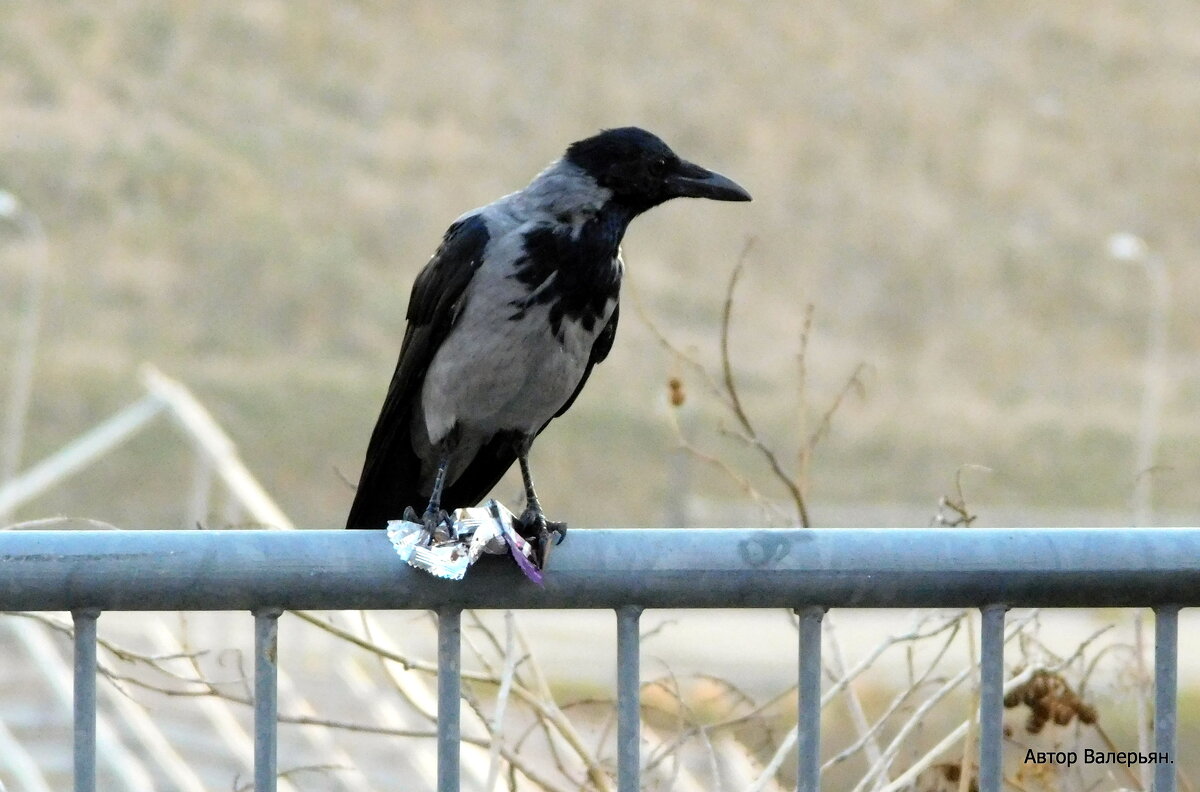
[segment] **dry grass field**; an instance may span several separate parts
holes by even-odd
[[[44,244],[0,217],[0,417],[15,364],[30,271],[44,265],[46,284],[23,461],[33,463],[139,396],[138,366],[149,361],[193,390],[236,441],[247,464],[300,527],[339,527],[398,351],[409,286],[458,214],[521,187],[570,142],[604,127],[637,124],[659,133],[683,155],[730,175],[753,193],[751,205],[677,201],[637,221],[626,238],[627,302],[615,347],[571,412],[544,433],[533,456],[543,502],[551,516],[580,527],[661,526],[684,491],[704,510],[695,523],[745,526],[770,520],[727,475],[698,459],[683,471],[674,425],[699,449],[737,468],[770,499],[786,493],[731,430],[734,423],[705,384],[718,371],[721,318],[731,271],[746,263],[732,307],[730,348],[742,396],[759,432],[789,463],[851,374],[861,367],[863,391],[844,398],[807,469],[812,522],[926,523],[965,465],[966,498],[983,525],[1020,512],[1117,525],[1130,518],[1148,331],[1155,309],[1145,265],[1164,267],[1169,282],[1160,443],[1152,476],[1156,521],[1200,523],[1200,268],[1200,7],[1189,0],[1007,3],[936,0],[820,3],[746,2],[375,2],[129,0],[0,2],[0,186],[45,228]],[[17,512],[17,520],[68,513],[131,528],[181,527],[195,472],[187,442],[163,425]],[[1100,692],[1122,747],[1134,747],[1129,685]],[[1143,260],[1118,260],[1109,244],[1118,232],[1145,240]],[[1196,741],[1194,688],[1181,696],[1182,748]],[[862,686],[868,710],[881,707],[890,685]],[[668,406],[669,378],[682,380],[683,406]],[[515,480],[496,494],[518,506]],[[227,522],[216,502],[208,525]]]
[[[192,386],[237,440],[248,462],[299,524],[340,525],[357,469],[398,348],[408,287],[448,223],[461,212],[520,186],[571,141],[606,126],[636,123],[657,131],[682,153],[738,178],[756,197],[745,207],[678,202],[636,222],[625,242],[630,297],[674,343],[714,367],[724,285],[748,237],[755,239],[735,308],[733,347],[746,401],[764,431],[790,458],[797,443],[796,353],[806,304],[815,308],[807,362],[808,426],[858,363],[869,365],[865,396],[847,401],[810,469],[813,522],[822,523],[822,504],[935,504],[964,462],[992,468],[969,479],[973,508],[1074,508],[1122,513],[1129,504],[1150,294],[1142,267],[1109,256],[1110,234],[1138,233],[1172,279],[1165,410],[1155,494],[1160,516],[1200,514],[1197,405],[1200,388],[1198,294],[1200,11],[1191,3],[1066,2],[1030,7],[946,2],[821,4],[673,2],[647,4],[164,2],[4,4],[0,7],[0,182],[45,224],[50,276],[25,460],[40,458],[137,395],[136,366],[148,360]],[[682,374],[689,394],[682,418],[698,444],[742,464],[751,458],[718,431],[722,415],[693,372],[660,346],[636,311],[627,309],[614,351],[571,414],[546,432],[536,453],[547,508],[579,525],[659,524],[674,441],[664,414],[667,377]],[[169,432],[156,432],[19,514],[83,513],[124,525],[177,525],[190,474],[189,457]],[[0,227],[0,371],[7,371],[32,246],[8,225]],[[741,497],[728,479],[697,465],[691,487],[712,499]]]

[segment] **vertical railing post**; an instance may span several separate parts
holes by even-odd
[[[265,608],[253,611],[255,626],[254,775],[256,792],[275,792],[277,785],[277,743],[278,697],[277,675],[278,663],[278,617],[282,614],[279,608]]]
[[[438,741],[437,758],[438,792],[459,792],[460,786],[461,686],[461,609],[447,607],[438,609],[438,688],[437,692],[438,706],[437,714]]]
[[[617,624],[617,726],[618,792],[640,792],[640,631],[639,622],[642,608],[637,606],[624,606],[616,610]]]
[[[818,792],[820,784],[821,676],[822,663],[821,658],[822,624],[825,609],[816,605],[797,609],[799,620],[799,655],[797,748],[798,752],[797,787],[798,792]]]
[[[1000,792],[1003,778],[1002,757],[1003,715],[1003,654],[1006,605],[992,604],[982,608],[980,675],[980,740],[979,785],[980,792]]]
[[[96,787],[97,661],[97,623],[100,611],[95,609],[72,610],[74,629],[74,792],[95,792]]]
[[[1155,707],[1154,724],[1155,752],[1159,760],[1154,766],[1154,792],[1176,792],[1175,762],[1177,758],[1177,669],[1178,647],[1178,606],[1163,605],[1155,608]]]

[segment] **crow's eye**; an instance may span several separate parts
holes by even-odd
[[[666,174],[668,170],[668,163],[665,157],[658,157],[651,161],[650,168],[653,175],[660,177]]]

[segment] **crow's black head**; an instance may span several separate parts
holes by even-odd
[[[612,191],[614,200],[623,204],[637,214],[676,197],[695,197],[729,201],[749,201],[752,197],[732,180],[680,158],[658,137],[636,126],[602,131],[598,135],[573,143],[568,147],[565,159],[590,174],[600,186]]]

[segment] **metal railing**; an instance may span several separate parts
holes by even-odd
[[[276,789],[276,753],[278,617],[283,610],[428,609],[438,612],[438,789],[447,792],[459,789],[460,617],[462,609],[613,609],[617,618],[618,700],[618,789],[627,792],[639,789],[639,616],[648,608],[793,608],[799,613],[798,790],[816,792],[819,784],[821,624],[826,608],[974,607],[982,612],[979,785],[982,792],[999,792],[1002,780],[1003,647],[1006,609],[1014,607],[1153,607],[1155,615],[1155,792],[1175,791],[1178,610],[1200,604],[1200,528],[1172,529],[1049,529],[577,530],[556,553],[544,589],[534,586],[503,560],[483,560],[462,583],[438,580],[404,566],[381,532],[361,531],[36,531],[0,532],[0,610],[70,611],[75,621],[75,791],[95,790],[97,618],[107,610],[249,610],[255,618],[255,790],[269,792]]]

